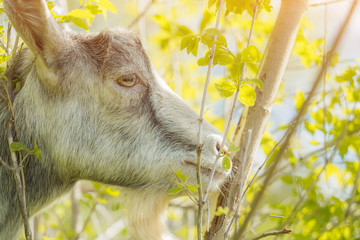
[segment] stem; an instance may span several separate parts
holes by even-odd
[[[269,173],[264,181],[263,187],[261,189],[256,195],[251,205],[251,209],[249,213],[245,219],[241,228],[235,235],[234,239],[240,239],[247,227],[251,219],[254,215],[267,187],[275,171],[275,170],[287,148],[294,133],[298,126],[302,121],[303,117],[307,111],[308,108],[315,92],[322,79],[323,74],[325,73],[329,62],[328,60],[332,57],[339,43],[352,16],[358,1],[354,0],[352,5],[342,26],[339,31],[333,44],[330,51],[328,53],[324,63],[321,68],[317,76],[309,95],[301,107],[297,116],[293,121],[293,125],[289,128],[287,137],[284,141],[284,147],[280,149],[276,159],[274,161],[269,170]]]
[[[202,240],[202,229],[203,207],[205,202],[203,198],[202,184],[201,177],[201,164],[202,142],[202,126],[204,118],[205,109],[205,105],[209,84],[212,70],[213,62],[216,46],[215,42],[212,46],[211,53],[209,59],[208,67],[205,85],[201,103],[201,107],[199,120],[199,124],[197,136],[197,146],[196,150],[197,154],[197,166],[196,170],[197,178],[197,182],[199,186],[198,192],[199,196],[198,206],[197,227],[197,236],[198,240]],[[220,3],[217,15],[217,18],[215,26],[216,29],[219,29],[220,22],[222,11],[224,0],[220,0]],[[214,42],[217,40],[217,36],[214,37]]]
[[[276,231],[264,233],[252,239],[253,240],[258,240],[262,238],[264,238],[270,236],[276,236],[282,234],[288,234],[294,232],[290,229],[285,229],[277,231]]]
[[[245,190],[242,195],[242,199],[239,201],[242,201],[246,195],[246,194],[248,190],[255,180],[262,168],[264,167],[268,160],[272,155],[275,151],[277,147],[281,144],[284,139],[286,135],[284,135],[276,144],[267,157],[260,167],[257,170],[255,174],[250,182],[247,186]]]
[[[245,183],[253,161],[260,145],[261,139],[271,112],[272,106],[284,74],[286,67],[300,24],[300,22],[307,5],[307,0],[287,0],[282,2],[281,8],[276,22],[271,34],[261,63],[259,68],[258,77],[262,80],[264,87],[262,91],[256,89],[257,98],[253,107],[244,109],[241,118],[240,122],[236,130],[233,143],[240,147],[240,151],[238,151],[233,159],[233,178],[228,179],[221,189],[223,194],[218,197],[217,206],[228,207],[231,213],[235,213],[235,209],[239,200],[238,198],[241,187],[240,182]],[[207,239],[223,239],[226,231],[231,220],[227,215],[213,217],[212,225]],[[245,171],[240,172],[241,164],[245,151],[248,158],[245,163]],[[249,138],[248,134],[250,129],[252,130],[252,135],[248,149],[244,149]]]
[[[85,221],[84,222],[82,229],[73,237],[74,240],[78,240],[81,234],[84,232],[85,228],[89,222],[92,215],[95,212],[96,208],[97,204],[98,206],[98,202],[94,203],[94,204],[90,210],[90,211]]]
[[[237,205],[235,213],[231,220],[227,230],[225,233],[225,239],[227,239],[229,235],[233,224],[239,219],[240,215],[240,208],[242,201],[240,200]],[[241,172],[244,173],[245,163],[245,162],[247,158],[247,152],[245,152],[242,163],[241,164]],[[239,196],[236,197],[238,198],[242,196],[242,194],[244,185],[243,181],[245,180],[242,177],[240,185]],[[250,142],[252,134],[252,130],[250,128],[248,135],[248,143],[247,141],[246,149],[248,149]]]
[[[351,195],[348,205],[348,207],[345,213],[344,218],[344,222],[350,215],[351,208],[354,202],[358,187],[359,183],[360,175],[360,156],[358,156],[359,158],[359,162],[358,169],[356,175],[354,184]]]
[[[26,198],[24,194],[24,189],[22,189],[26,186],[23,186],[22,176],[19,165],[18,166],[18,161],[16,153],[10,149],[10,145],[14,142],[13,139],[13,132],[15,131],[14,126],[14,121],[12,117],[9,121],[8,126],[8,140],[12,163],[14,170],[13,172],[17,189],[17,193],[20,207],[20,211],[23,221],[25,229],[25,236],[27,240],[32,240],[32,235],[29,220],[26,204]]]
[[[145,16],[148,11],[155,2],[157,0],[151,0],[140,14],[128,25],[128,28],[132,28],[141,18]]]
[[[3,166],[9,170],[14,171],[14,168],[9,166],[4,160],[3,162],[3,160],[0,156],[0,162]]]
[[[246,67],[246,63],[243,63],[242,69],[240,75],[239,74],[239,79],[236,91],[234,96],[230,114],[225,133],[224,134],[222,142],[214,164],[212,168],[212,172],[211,173],[209,182],[207,186],[207,188],[204,195],[204,199],[206,200],[210,189],[211,183],[213,179],[215,172],[216,166],[222,154],[222,151],[226,141],[228,135],[235,110],[236,104],[238,97],[241,85],[241,81],[243,80]],[[254,27],[255,20],[258,8],[256,7],[254,10],[251,27],[250,29],[249,36],[247,44],[247,47],[249,47],[251,42],[252,35]]]
[[[10,146],[14,141],[15,132],[16,132],[14,124],[15,122],[15,115],[13,109],[13,103],[14,95],[12,87],[12,78],[7,78],[4,74],[1,82],[6,94],[8,106],[9,116],[9,120],[7,129],[8,143],[11,159],[11,163],[12,165],[9,169],[13,172],[15,183],[17,190],[18,202],[19,200],[20,213],[23,221],[25,232],[25,238],[28,240],[32,240],[32,235],[26,203],[25,186],[25,180],[23,168],[18,164],[22,164],[22,157],[21,152],[17,153],[10,148]],[[9,22],[8,27],[7,35],[6,52],[7,56],[11,55],[10,47],[11,41],[11,25]],[[7,61],[6,73],[10,73],[11,60]],[[15,46],[17,47],[19,41],[19,37],[17,35],[15,42]],[[1,159],[1,163],[5,166],[7,166],[7,164],[4,165],[5,161],[4,163]],[[5,83],[5,79],[7,79],[7,86]]]

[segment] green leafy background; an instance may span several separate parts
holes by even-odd
[[[359,181],[360,163],[360,78],[359,61],[352,56],[350,60],[340,52],[331,59],[331,65],[322,85],[293,141],[252,222],[253,229],[247,234],[248,238],[263,232],[289,228],[294,233],[278,237],[286,239],[360,239],[360,186]],[[262,82],[256,75],[278,8],[276,1],[264,0],[255,23],[253,39],[250,48],[246,46],[253,11],[251,7],[254,1],[248,0],[242,1],[226,0],[226,10],[219,30],[215,29],[215,12],[219,4],[218,0],[200,1],[175,0],[171,1],[156,1],[134,27],[139,34],[154,65],[170,87],[197,110],[199,110],[211,46],[216,43],[213,72],[207,102],[208,110],[205,117],[220,130],[224,131],[236,87],[241,86],[234,121],[230,129],[231,137],[244,105],[252,106],[256,99],[256,94],[264,91]],[[323,28],[319,22],[325,19],[319,18],[314,23],[304,18],[301,25],[283,83],[274,104],[274,110],[264,136],[250,178],[274,147],[289,126],[289,120],[294,116],[306,97],[315,71],[323,61],[324,50],[331,38],[323,33]],[[122,192],[121,188],[90,182],[81,182],[76,189],[80,196],[76,203],[79,207],[81,239],[95,239],[115,224],[119,224],[113,239],[129,239],[126,228],[123,223],[126,212],[121,203]],[[81,0],[69,2],[69,12],[65,15],[57,15],[53,2],[48,3],[53,15],[60,24],[66,23],[76,31],[92,32],[101,30],[107,26],[129,25],[144,9],[145,3],[138,1]],[[72,228],[72,196],[67,196],[36,218],[36,231],[42,239],[71,239],[79,234]],[[167,212],[168,226],[171,232],[181,239],[195,239],[195,207],[187,197],[181,197],[172,202]],[[273,160],[271,156],[265,167],[248,191],[241,211],[246,214],[256,191],[260,188],[267,169]],[[179,187],[170,190],[168,194],[177,194],[182,191],[197,191],[198,185],[188,185],[186,176],[178,171]],[[0,32],[2,44],[6,43],[6,15],[2,13]],[[0,49],[1,70],[4,70],[9,57],[4,50]],[[33,150],[25,150],[41,158],[41,148],[37,149],[35,141]],[[244,78],[240,81],[240,69],[245,62],[247,66]],[[228,209],[216,209],[216,215],[228,214]],[[223,164],[225,170],[230,169],[231,161],[227,160]],[[20,142],[11,147],[24,149]],[[239,225],[244,220],[243,215],[239,220]]]

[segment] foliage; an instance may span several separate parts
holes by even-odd
[[[332,68],[325,77],[322,91],[313,102],[311,108],[291,145],[281,166],[252,225],[256,226],[262,219],[268,219],[254,229],[254,233],[248,233],[247,237],[267,231],[277,230],[286,227],[294,230],[293,234],[280,237],[288,239],[360,239],[360,186],[359,182],[360,158],[360,64],[354,62],[348,67],[338,63],[342,55],[336,55],[331,61]],[[145,21],[150,30],[147,34],[148,51],[154,64],[171,88],[196,109],[200,106],[201,95],[205,76],[203,67],[208,65],[212,45],[216,45],[213,70],[209,91],[207,118],[220,130],[224,129],[231,97],[240,86],[238,107],[235,114],[237,122],[244,106],[252,106],[256,100],[256,95],[264,91],[262,82],[256,75],[274,19],[270,0],[263,0],[254,27],[253,45],[245,48],[255,0],[236,1],[226,0],[226,11],[220,30],[213,28],[218,0],[210,0],[204,3],[184,0],[175,3],[166,9],[160,4],[155,4]],[[84,238],[94,239],[111,226],[115,219],[121,219],[126,211],[121,208],[121,190],[115,187],[86,182],[81,185],[81,196],[78,202],[81,234]],[[72,226],[72,199],[66,198],[61,202],[56,204],[39,217],[38,231],[47,239],[69,239],[77,235]],[[64,15],[58,15],[53,11],[54,3],[48,2],[49,8],[58,22],[71,23],[86,31],[91,31],[91,24],[96,20],[95,16],[101,14],[106,18],[107,12],[125,14],[108,0],[79,0],[80,7]],[[293,58],[305,68],[315,67],[322,64],[324,52],[324,39],[312,39],[308,36],[312,26],[311,22],[304,20],[299,31],[293,51]],[[183,197],[180,203],[169,209],[171,231],[183,240],[194,233],[194,225],[189,220],[193,214],[193,209],[188,207],[188,197]],[[274,117],[262,138],[258,166],[268,156],[291,123],[277,122]],[[292,92],[280,92],[274,107],[281,109],[288,116],[295,114],[308,94],[300,82]],[[261,182],[274,157],[270,157],[260,175],[250,187],[246,195],[243,213],[239,220],[241,224],[255,193],[261,187]],[[174,174],[178,177],[178,186],[169,190],[169,194],[187,193],[191,196],[198,191],[199,185],[187,183],[187,176],[176,169]],[[3,73],[10,55],[6,52],[6,22],[0,28],[0,37],[3,46],[0,50],[0,69]],[[34,142],[33,150],[28,149],[20,143],[15,143],[10,147],[15,151],[24,151],[41,159],[41,151]],[[224,154],[223,167],[226,172],[231,166],[231,160]],[[121,239],[127,236],[126,228],[122,225],[116,236]],[[229,209],[217,208],[215,215],[228,214]],[[247,64],[244,76],[240,76],[243,63]],[[231,127],[230,136],[234,135],[235,121]],[[271,215],[283,216],[284,218],[267,218]],[[272,156],[275,156],[280,147],[276,147]],[[230,152],[239,150],[232,146]],[[137,17],[136,11],[131,17]],[[128,2],[128,7],[135,3]]]

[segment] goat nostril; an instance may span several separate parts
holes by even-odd
[[[223,146],[222,151],[222,153],[227,154],[228,152],[228,148],[225,146]],[[217,151],[220,151],[221,145],[219,142],[217,142],[216,147]]]

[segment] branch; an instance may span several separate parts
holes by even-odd
[[[139,15],[128,25],[128,28],[132,28],[141,18],[145,16],[148,11],[155,2],[157,0],[151,0]]]
[[[335,146],[338,140],[338,139],[335,139],[331,141],[326,143],[326,147],[323,147],[313,151],[307,154],[303,157],[300,158],[300,161],[304,159],[306,159],[314,155],[316,155],[322,153],[322,152],[327,150],[327,149],[332,147]],[[352,131],[350,131],[345,135],[348,136],[352,136],[360,132],[360,128],[358,128]],[[340,137],[341,137],[340,135],[339,139]]]
[[[256,240],[270,236],[275,236],[283,234],[289,234],[293,232],[291,229],[287,229],[285,228],[282,230],[276,231],[264,233],[252,239],[252,240]]]
[[[78,240],[80,236],[84,231],[89,222],[92,215],[95,211],[98,204],[98,202],[94,203],[94,204],[90,210],[90,211],[85,221],[84,222],[84,223],[81,230],[73,237],[73,240]]]
[[[76,232],[80,232],[80,202],[81,194],[80,183],[76,183],[71,192],[70,196],[71,196],[72,220],[72,225],[71,227],[73,232],[78,233]],[[77,238],[72,238],[72,240],[76,239]]]
[[[0,162],[3,166],[9,170],[14,171],[15,169],[14,168],[9,166],[4,160],[3,162],[3,160],[0,156]]]
[[[268,216],[263,220],[261,222],[254,226],[251,226],[250,230],[249,230],[243,235],[246,236],[250,231],[254,231],[254,229],[258,227],[269,219],[272,218],[282,218],[283,220],[284,216],[270,215]]]
[[[221,156],[223,148],[225,144],[230,128],[236,105],[239,93],[240,92],[241,82],[244,78],[246,66],[246,63],[243,63],[237,86],[236,92],[235,92],[231,109],[225,133],[224,134],[223,139],[221,144],[214,164],[212,168],[212,170],[207,188],[204,194],[204,200],[206,200],[210,189],[211,183],[213,179],[215,172],[216,166]],[[252,22],[249,34],[248,42],[246,47],[250,46],[255,21],[258,8],[256,7],[255,7],[253,15]],[[236,61],[238,62],[237,58],[229,51]]]
[[[4,74],[1,80],[6,93],[8,106],[9,115],[9,119],[7,129],[8,145],[10,153],[11,161],[15,183],[17,190],[17,195],[19,203],[20,212],[24,226],[25,234],[25,238],[28,240],[32,240],[32,233],[29,220],[28,212],[26,204],[25,185],[25,181],[23,169],[19,164],[22,160],[21,152],[17,153],[10,148],[10,146],[14,141],[14,137],[16,132],[14,124],[15,124],[15,115],[13,109],[13,105],[14,95],[12,85],[12,77],[7,78]],[[11,25],[9,22],[8,27],[7,35],[6,52],[7,56],[11,55],[10,49],[11,37]],[[6,74],[9,74],[11,60],[7,61]],[[16,46],[17,46],[19,39],[17,35],[15,42]],[[7,79],[7,87],[4,80],[4,79]]]
[[[276,144],[267,157],[260,167],[258,168],[255,174],[250,182],[247,186],[243,194],[242,195],[242,199],[244,198],[248,190],[251,186],[259,173],[263,167],[264,167],[268,160],[272,155],[275,151],[277,147],[281,144],[284,139],[286,135],[285,133],[284,135]]]
[[[354,185],[352,191],[348,205],[348,207],[346,211],[344,216],[344,220],[346,220],[350,215],[350,211],[352,206],[354,202],[358,187],[359,183],[360,175],[360,157],[358,154],[359,160],[359,164],[355,179]]]
[[[249,213],[245,219],[242,226],[233,239],[240,239],[251,219],[253,217],[268,185],[285,151],[289,145],[291,139],[297,128],[300,124],[311,103],[313,96],[320,83],[329,63],[329,59],[333,56],[338,45],[353,14],[358,1],[354,0],[352,5],[342,26],[339,31],[333,44],[325,59],[325,61],[315,80],[315,81],[309,95],[299,110],[299,113],[293,121],[293,125],[288,129],[288,134],[284,142],[284,146],[279,151],[277,157],[272,164],[269,170],[269,173],[264,181],[263,186],[254,198],[254,200],[251,204],[251,209]]]
[[[206,97],[208,90],[212,69],[215,52],[216,46],[215,42],[212,47],[209,59],[206,80],[203,93],[200,112],[199,123],[197,135],[197,145],[196,149],[197,155],[197,166],[196,170],[197,178],[197,182],[199,186],[198,192],[199,196],[198,208],[197,225],[197,238],[200,240],[202,239],[202,229],[203,207],[205,202],[203,196],[201,176],[201,164],[202,142],[202,126],[204,118]],[[224,0],[220,0],[220,3],[217,14],[217,18],[215,26],[216,29],[219,29],[220,22],[222,11]],[[217,40],[217,36],[214,37],[214,42]]]
[[[257,152],[261,141],[262,136],[271,113],[272,105],[275,99],[286,68],[287,63],[300,25],[300,22],[307,5],[307,0],[287,0],[282,2],[282,6],[273,30],[269,39],[267,47],[261,64],[259,70],[258,76],[262,81],[264,86],[262,91],[256,89],[257,98],[253,107],[244,109],[236,131],[234,143],[240,147],[240,151],[238,151],[233,159],[233,169],[234,177],[226,182],[222,189],[223,195],[219,195],[217,206],[229,207],[231,214],[235,214],[236,208],[240,199],[238,198],[240,189],[242,188],[241,183],[245,184],[247,179],[250,168]],[[208,239],[223,239],[228,226],[231,222],[231,217],[223,215],[213,219],[213,220]],[[253,130],[249,146],[246,150],[247,142],[249,138],[249,130]],[[245,165],[244,171],[240,172],[242,161]],[[247,159],[243,159],[246,153]]]

